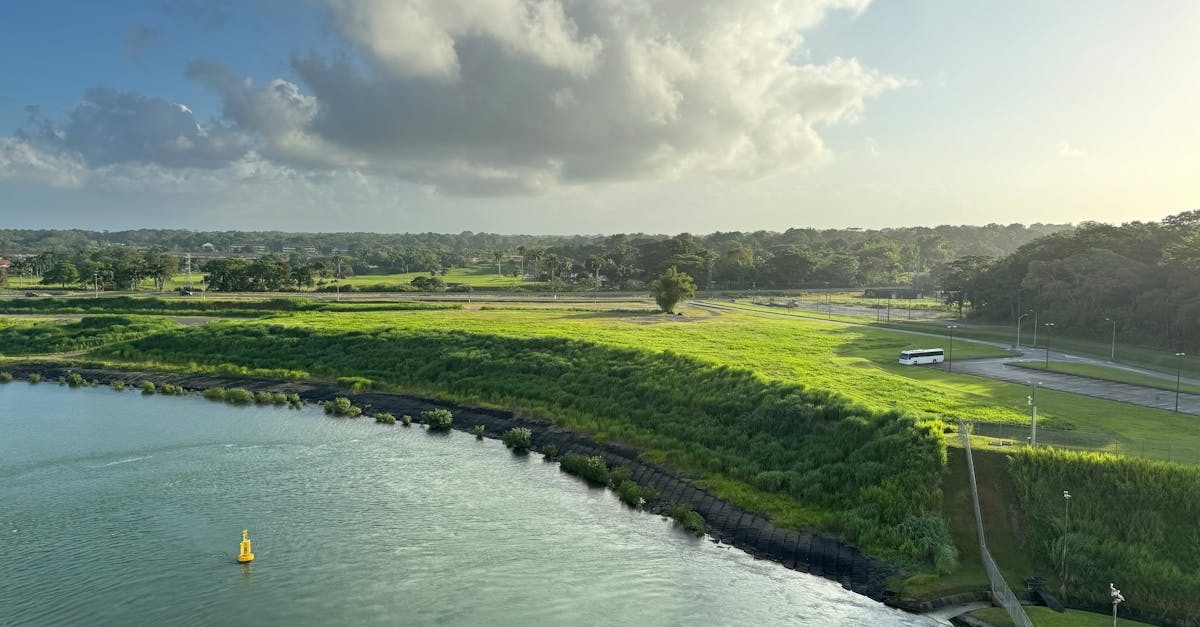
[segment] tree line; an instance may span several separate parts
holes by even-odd
[[[1055,233],[1023,245],[1013,253],[998,259],[982,255],[963,256],[945,265],[940,278],[948,303],[957,304],[961,312],[983,321],[1014,323],[1018,320],[1054,324],[1054,332],[1090,337],[1106,337],[1113,332],[1125,342],[1192,353],[1200,352],[1200,216],[1200,209],[1176,214],[1158,222],[1129,222],[1118,226],[1088,222],[1071,231]]]
[[[49,284],[94,283],[92,268],[79,269],[83,256],[90,259],[202,251],[207,243],[218,254],[260,245],[265,251],[257,260],[221,262],[204,270],[217,275],[216,289],[301,289],[345,276],[420,272],[437,278],[451,268],[494,263],[497,274],[511,274],[553,284],[558,289],[593,289],[604,279],[608,287],[639,291],[672,266],[694,278],[701,289],[782,289],[911,285],[931,291],[940,268],[964,254],[1006,255],[1040,236],[1069,229],[1069,225],[990,225],[982,226],[943,226],[872,230],[850,229],[790,229],[781,233],[764,231],[666,235],[622,234],[603,236],[542,236],[477,233],[423,234],[237,232],[207,232],[176,230],[148,230],[101,232],[74,230],[0,230],[0,256],[35,255],[33,265],[12,270],[43,277],[59,259],[77,266],[77,276],[72,280],[68,269],[54,274]],[[133,274],[113,271],[112,287],[126,289]],[[330,270],[330,261],[338,259],[341,268]],[[150,276],[151,268],[142,268],[140,276]]]

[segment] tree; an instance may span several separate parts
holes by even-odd
[[[42,282],[44,284],[61,284],[64,288],[69,284],[74,283],[78,280],[79,276],[77,268],[74,264],[66,260],[62,260],[55,263],[44,276]]]
[[[504,252],[496,250],[491,253],[491,258],[492,262],[496,265],[497,269],[497,275],[501,275],[501,265],[503,261],[505,256]]]
[[[662,275],[651,284],[650,292],[662,311],[666,313],[673,313],[676,305],[680,302],[691,298],[695,295],[696,287],[691,276],[678,272],[673,265]]]

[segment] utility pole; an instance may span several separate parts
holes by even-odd
[[[1032,407],[1031,420],[1031,427],[1030,446],[1035,448],[1037,444],[1037,430],[1037,406],[1036,399],[1038,386],[1042,385],[1042,382],[1037,382],[1029,381],[1032,390],[1031,394],[1027,397],[1028,403]]]
[[[1063,490],[1063,496],[1065,503],[1065,512],[1063,536],[1062,558],[1063,568],[1063,589],[1065,593],[1069,571],[1067,564],[1067,548],[1069,525],[1069,504],[1072,497],[1068,490]]]
[[[1113,627],[1117,627],[1117,606],[1125,600],[1120,590],[1115,588],[1115,584],[1110,582],[1110,594],[1112,602],[1112,609]]]
[[[1048,328],[1047,337],[1047,341],[1045,361],[1045,369],[1049,370],[1048,369],[1049,360],[1050,352],[1050,346],[1049,329],[1051,329],[1056,325],[1052,321],[1043,325]]]
[[[947,361],[947,368],[948,372],[952,372],[952,355],[953,351],[954,331],[957,327],[957,325],[947,325],[947,329],[949,330],[950,334],[949,353]]]
[[[1105,320],[1111,323],[1112,327],[1112,335],[1110,353],[1110,360],[1115,361],[1115,344],[1116,326],[1116,322],[1110,318],[1105,318]]]
[[[98,282],[99,272],[95,270],[93,274],[94,286],[94,293],[96,298],[98,298]]]
[[[1179,410],[1179,404],[1181,381],[1181,367],[1182,359],[1186,354],[1182,352],[1178,352],[1174,355],[1177,357],[1177,385],[1175,399],[1175,406],[1174,413],[1178,414]]]
[[[1028,316],[1030,314],[1027,312],[1020,315],[1017,320],[1016,335],[1016,348],[1019,349],[1020,347],[1021,322],[1023,318]],[[1036,332],[1036,326],[1035,328],[1035,334]]]
[[[1034,335],[1032,345],[1035,349],[1037,344],[1038,322],[1037,318],[1038,314],[1034,309],[1029,311],[1034,314]]]

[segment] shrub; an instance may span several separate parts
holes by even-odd
[[[445,409],[436,409],[422,412],[421,417],[430,430],[441,431],[447,430],[451,427],[453,419],[451,412]]]
[[[543,446],[540,452],[544,455],[544,461],[554,461],[558,456],[558,449],[556,445],[551,443]]]
[[[486,427],[485,425],[477,425],[473,427],[472,432],[476,437],[477,440],[481,440],[483,439]]]
[[[152,395],[156,393],[156,388],[155,384],[151,381],[143,380],[138,386],[144,395]]]
[[[66,377],[60,375],[57,379],[57,383],[61,386],[66,385],[67,381],[66,382]]]
[[[588,457],[577,454],[568,454],[562,457],[560,468],[565,472],[582,477],[590,482],[600,485],[607,485],[609,474],[607,465],[603,457],[599,456]]]
[[[625,481],[631,480],[632,476],[632,472],[628,467],[622,466],[613,468],[609,473],[608,480],[609,487],[616,489]]]
[[[32,373],[28,375],[27,379],[30,384],[39,384],[42,380],[42,376],[37,373]]]
[[[640,508],[645,504],[649,503],[657,499],[659,495],[656,490],[648,486],[642,486],[631,480],[628,479],[621,482],[616,489],[617,494],[621,501],[635,508]]]
[[[286,397],[289,408],[294,409],[301,409],[303,405],[303,401],[302,400],[297,393],[292,393]]]
[[[273,405],[281,406],[287,404],[289,401],[288,395],[284,393],[280,392],[274,392],[271,399]]]
[[[410,427],[414,419],[409,415],[403,415],[401,419],[402,425],[406,427]]]
[[[12,382],[13,378],[10,372],[4,371],[0,371],[0,384]]]
[[[511,449],[515,452],[523,452],[528,450],[531,444],[531,429],[518,427],[511,429],[503,435],[502,439],[505,446]]]
[[[375,421],[378,423],[393,425],[396,423],[396,419],[394,415],[390,413],[380,413],[375,415]]]
[[[705,520],[701,515],[693,510],[690,505],[678,503],[673,503],[662,512],[664,516],[674,519],[683,529],[697,536],[702,536],[705,531]]]
[[[230,404],[239,405],[246,405],[254,401],[254,395],[250,391],[243,388],[232,388],[225,391],[224,400]]]
[[[186,391],[183,387],[171,384],[162,384],[159,389],[160,393],[165,395],[180,396],[185,395]]]
[[[204,398],[214,401],[225,401],[226,393],[226,389],[222,387],[212,387],[204,390],[203,393]]]
[[[337,397],[335,400],[322,403],[325,413],[337,417],[345,417],[356,418],[361,415],[362,409],[356,406],[346,397]]]
[[[117,391],[123,391],[126,386],[125,382],[121,380],[115,380],[110,383],[110,385],[113,389]]]
[[[372,380],[367,378],[354,376],[349,376],[345,377],[339,377],[337,380],[338,385],[349,389],[353,392],[360,392],[372,389],[374,384]]]
[[[255,393],[254,398],[255,404],[262,405],[267,405],[273,403],[273,394],[269,392],[265,391],[260,391]]]

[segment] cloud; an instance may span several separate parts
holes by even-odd
[[[218,125],[201,126],[187,106],[130,92],[120,92],[106,88],[93,88],[86,91],[84,99],[71,111],[63,124],[56,125],[31,113],[30,121],[18,136],[38,143],[40,149],[50,152],[77,154],[91,166],[102,166],[116,163],[133,162],[152,163],[168,167],[216,167],[239,158],[251,148],[252,139],[240,131]]]
[[[14,137],[0,137],[0,181],[11,181],[40,184],[52,187],[68,188],[79,187],[88,179],[88,168],[81,158],[68,154],[43,152],[28,141]]]
[[[1066,141],[1060,141],[1056,148],[1058,156],[1064,158],[1079,158],[1087,155],[1087,152],[1073,146]]]
[[[126,56],[131,60],[140,65],[142,64],[146,50],[156,40],[157,36],[154,30],[143,24],[139,24],[130,29],[126,37],[126,44],[125,48]]]
[[[227,66],[202,59],[189,62],[185,74],[220,96],[220,117],[201,124],[187,107],[163,99],[103,88],[92,89],[61,124],[38,120],[17,137],[49,155],[69,155],[93,169],[121,166],[228,171],[233,164],[264,161],[292,172],[356,173],[376,181],[389,178],[454,194],[483,196],[539,193],[589,183],[671,179],[697,174],[747,180],[828,159],[820,129],[859,120],[869,99],[907,84],[847,58],[812,59],[802,36],[834,10],[863,11],[866,0],[742,0],[631,0],[624,2],[571,0],[479,0],[468,4],[435,0],[324,0],[331,32],[342,38],[346,50],[292,56],[293,77],[255,82]],[[170,9],[182,15],[195,10],[195,3],[178,1]],[[170,172],[151,179],[172,182]]]
[[[827,155],[817,128],[858,120],[868,99],[905,83],[862,66],[857,60],[836,58],[820,64],[807,59],[800,32],[817,24],[832,9],[862,10],[864,2],[800,2],[692,0],[617,3],[544,0],[489,0],[463,5],[425,0],[330,0],[330,21],[360,53],[357,57],[329,58],[313,53],[292,59],[302,87],[280,82],[256,90],[227,69],[197,61],[188,71],[223,97],[227,116],[243,130],[267,137],[264,152],[298,165],[365,168],[455,193],[534,193],[564,185],[674,177],[698,171],[746,179],[821,160]]]

